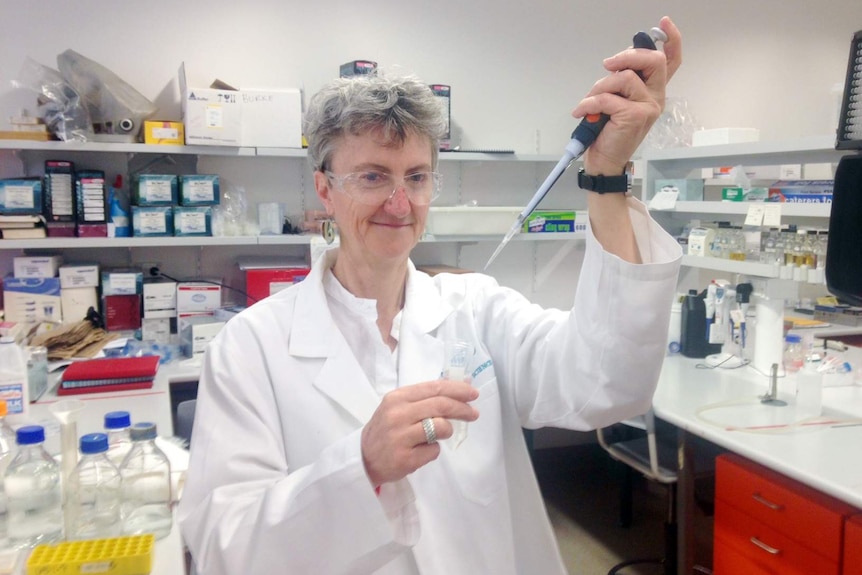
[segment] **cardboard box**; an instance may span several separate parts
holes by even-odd
[[[177,312],[210,312],[221,306],[221,286],[214,283],[201,281],[184,281],[177,284]]]
[[[179,81],[185,137],[185,143],[189,145],[207,145],[240,146],[242,138],[242,102],[236,90],[191,87],[188,82],[184,62],[179,68]]]
[[[182,122],[149,120],[145,120],[144,125],[144,143],[148,144],[165,145],[184,145],[185,141],[185,136],[184,125]]]
[[[174,236],[212,236],[212,206],[177,206],[173,208],[174,222]]]
[[[59,278],[14,278],[6,277],[4,281],[4,302],[5,320],[12,322],[30,323],[46,321],[55,322],[62,322],[62,304]]]
[[[69,288],[98,287],[100,278],[99,269],[99,264],[91,263],[93,264],[64,264],[59,267],[59,273],[61,288]]]
[[[15,214],[26,215],[38,215],[42,213],[42,178],[13,178],[0,180],[0,214],[11,215]]]
[[[527,219],[524,223],[522,229],[522,233],[562,233],[581,232],[586,231],[587,222],[588,218],[586,212],[541,210],[535,210]]]
[[[299,267],[246,269],[246,280],[247,306],[252,304],[304,280],[310,272],[310,269],[304,266]]]
[[[772,201],[792,203],[832,203],[834,180],[780,180],[769,186],[768,195],[768,200]]]
[[[177,316],[177,283],[173,281],[162,279],[149,279],[143,283],[143,315],[144,319],[173,318]]]
[[[152,341],[166,345],[170,343],[171,336],[170,319],[166,318],[149,318],[145,317],[142,319],[141,332],[142,341]]]
[[[90,307],[96,310],[99,310],[99,301],[96,287],[61,287],[61,298],[64,322],[69,323],[74,323],[82,320],[86,318]]]
[[[140,206],[168,206],[178,204],[178,178],[176,175],[164,174],[140,174],[135,178],[135,182],[133,188],[133,194],[134,204]]]
[[[198,316],[186,320],[180,333],[180,345],[183,352],[187,357],[195,357],[203,354],[208,344],[219,332],[224,326],[226,322],[217,320],[212,317]]]
[[[190,174],[179,177],[179,203],[184,206],[206,206],[219,204],[220,200],[220,189],[219,176],[212,174]]]
[[[141,327],[141,295],[108,295],[102,298],[102,311],[106,331],[112,331],[139,330]]]
[[[173,236],[174,232],[173,217],[173,210],[172,206],[131,206],[132,214],[132,232],[134,237],[158,237]]]
[[[140,295],[143,291],[143,272],[139,270],[118,268],[116,269],[104,270],[101,272],[102,296],[115,295]]]
[[[179,69],[179,82],[181,95],[186,144],[264,147],[302,147],[302,100],[300,90],[295,88],[244,88],[240,90],[217,80],[207,88],[197,88],[190,85],[184,63]]]
[[[36,256],[17,256],[13,258],[13,276],[17,278],[51,278],[57,276],[59,268],[63,261],[62,255],[38,255]]]
[[[76,190],[76,215],[78,224],[106,224],[107,220],[106,201],[105,174],[101,170],[78,170],[76,174],[75,182]]]

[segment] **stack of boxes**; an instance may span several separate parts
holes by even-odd
[[[135,179],[132,212],[132,221],[133,235],[137,237],[180,236],[212,236],[212,214],[213,206],[218,205],[220,200],[219,176],[215,175],[181,175],[141,174]]]

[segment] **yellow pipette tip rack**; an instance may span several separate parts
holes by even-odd
[[[27,561],[27,575],[79,575],[83,573],[97,575],[148,575],[152,568],[152,559],[154,543],[154,534],[64,542],[53,545],[43,544],[34,548]]]

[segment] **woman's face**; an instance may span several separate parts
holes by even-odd
[[[433,169],[431,144],[426,138],[410,133],[402,144],[386,141],[377,131],[361,136],[345,135],[339,142],[327,170],[337,178],[360,172],[377,172],[389,174],[398,185],[393,187],[395,193],[381,203],[370,205],[357,201],[341,186],[321,172],[315,172],[315,186],[328,214],[334,218],[338,226],[341,244],[339,257],[346,255],[355,262],[364,262],[373,267],[383,264],[398,265],[404,262],[424,231],[429,206],[412,204],[401,183],[404,176],[421,172],[429,172]]]

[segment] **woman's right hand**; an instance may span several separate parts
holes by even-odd
[[[385,395],[377,409],[363,429],[361,437],[361,448],[366,472],[372,485],[376,487],[385,483],[397,481],[438,457],[441,448],[438,443],[427,443],[422,421],[427,418],[432,418],[438,441],[452,437],[453,429],[449,419],[475,421],[480,413],[468,403],[478,398],[478,391],[466,382],[440,379],[399,388]]]

